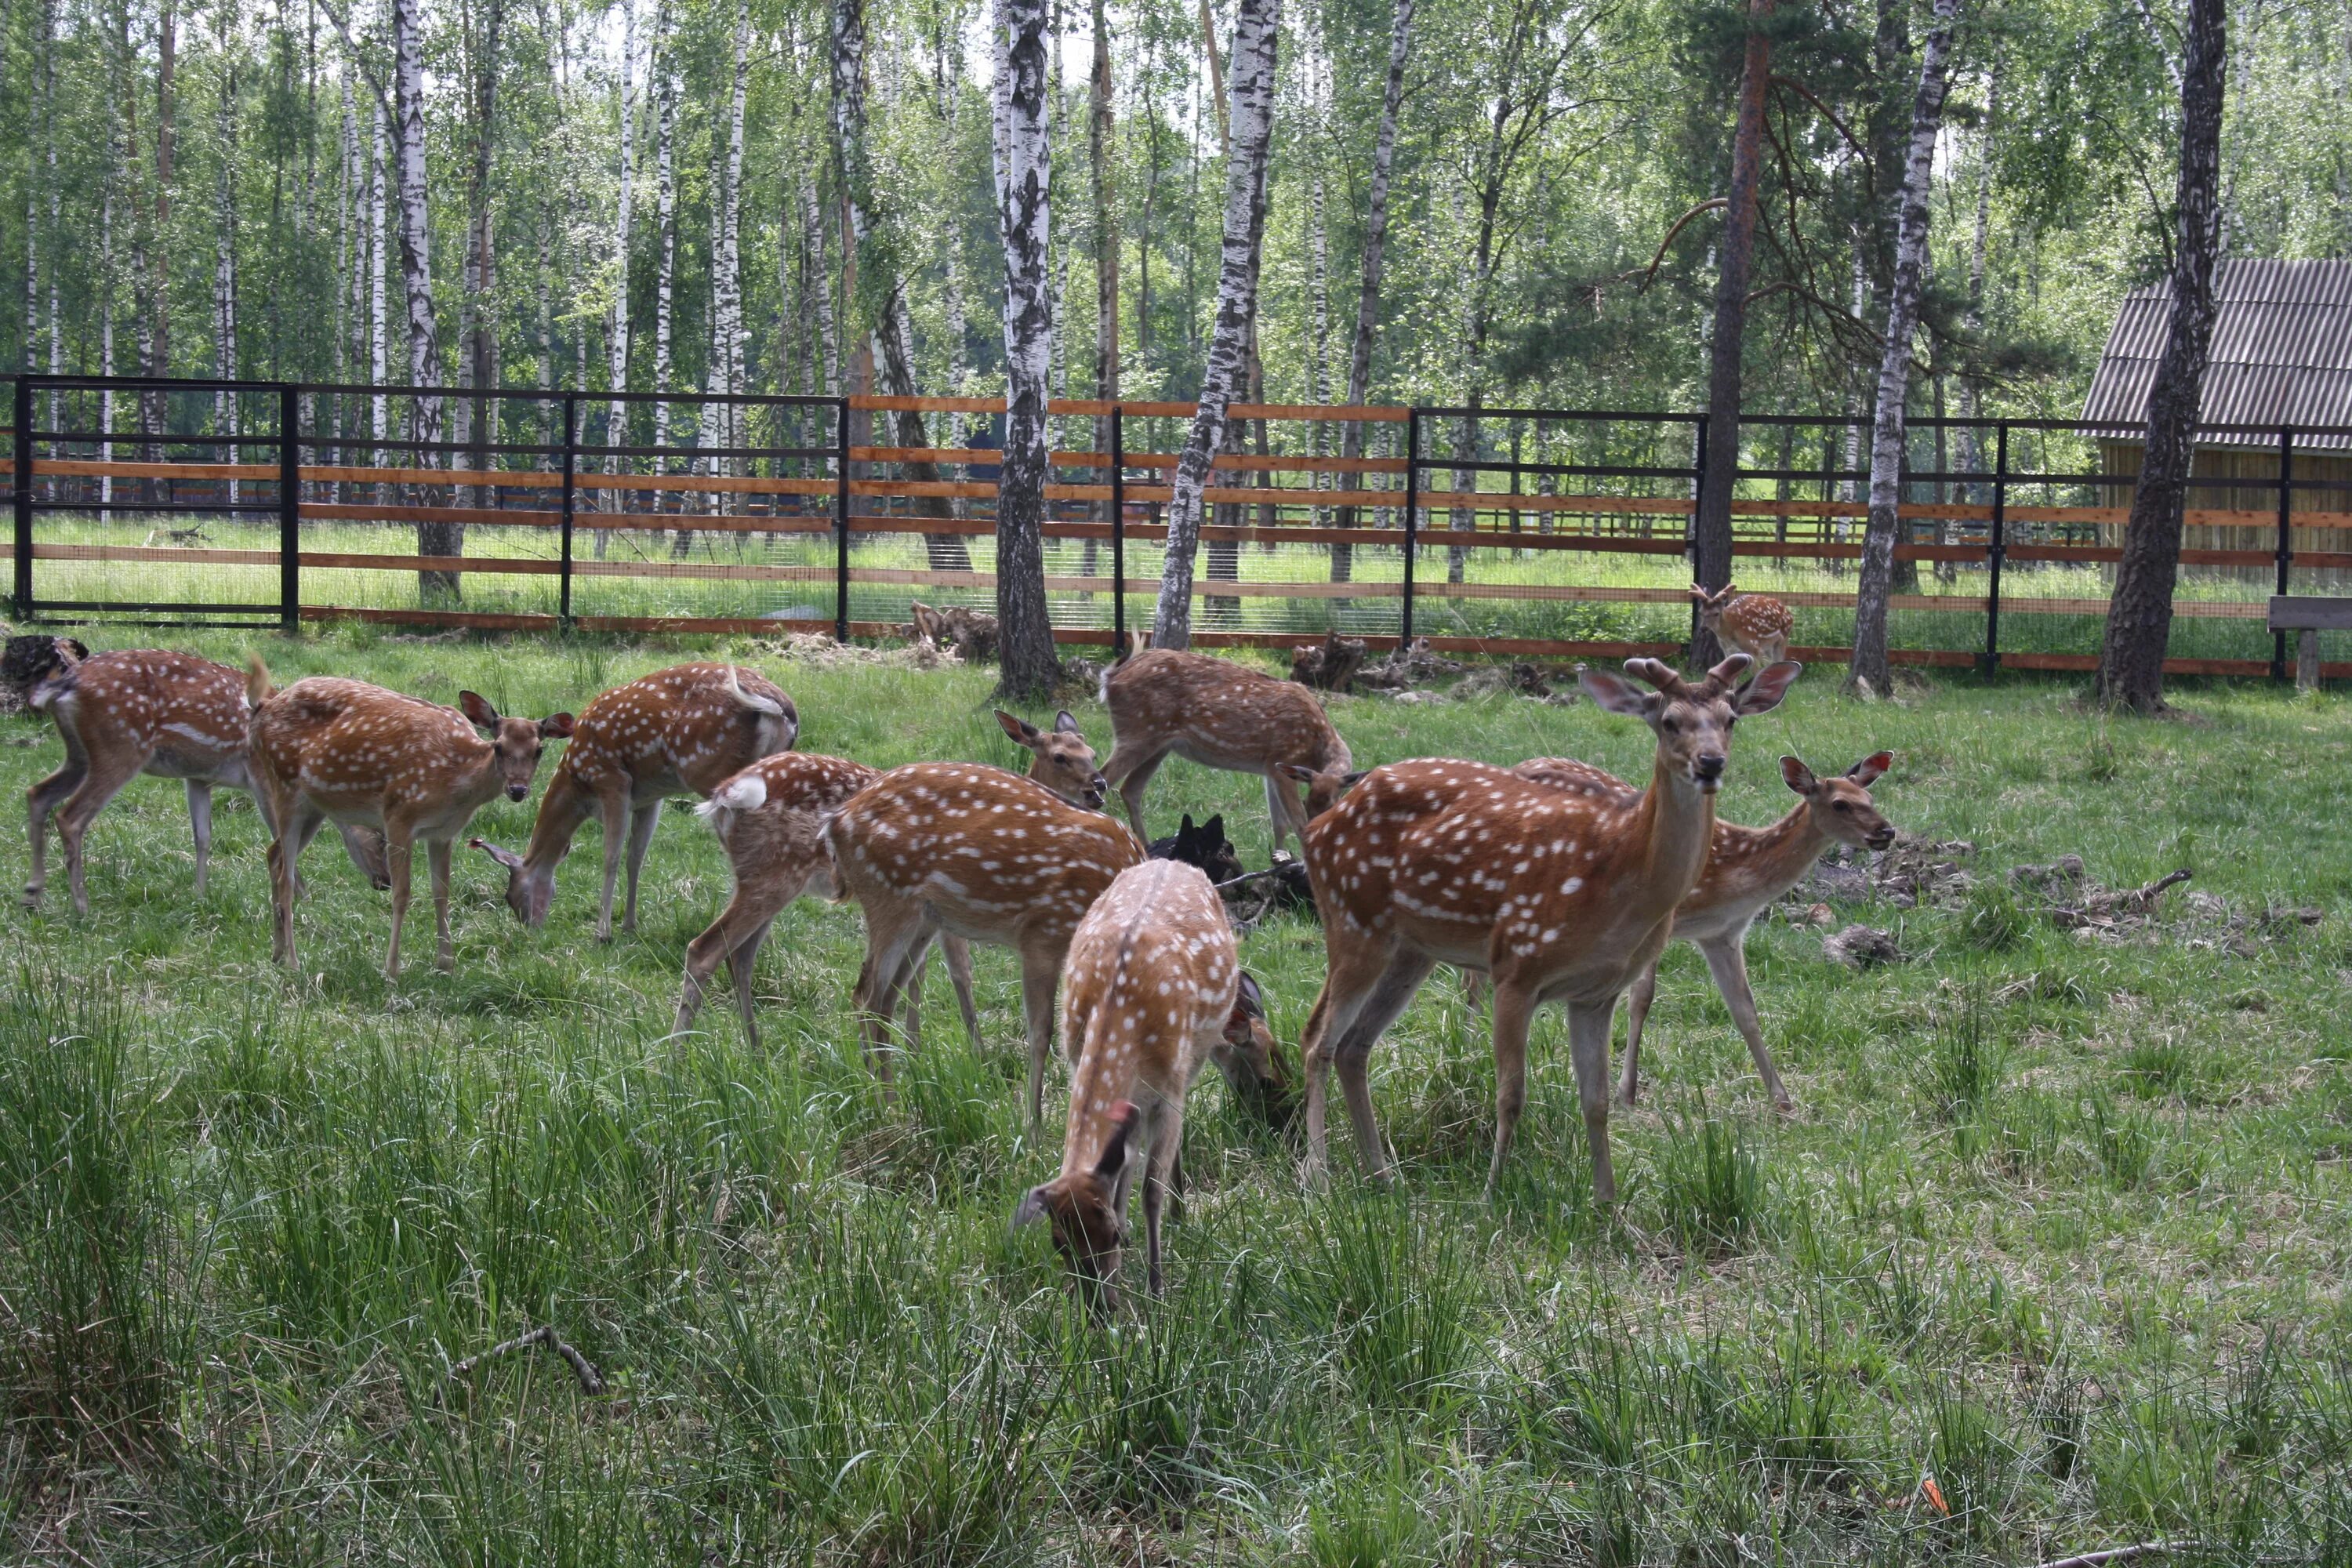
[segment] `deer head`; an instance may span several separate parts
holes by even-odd
[[[1767,711],[1777,706],[1802,668],[1792,660],[1771,665],[1742,685],[1734,685],[1753,661],[1746,654],[1734,654],[1717,664],[1702,679],[1691,682],[1660,661],[1640,658],[1625,661],[1625,673],[1656,689],[1644,693],[1623,678],[1605,671],[1582,670],[1578,677],[1582,689],[1603,710],[1642,719],[1658,738],[1657,766],[1669,777],[1684,780],[1704,794],[1716,793],[1727,763],[1729,735],[1738,718]]]
[[[574,717],[566,711],[541,721],[502,718],[487,700],[472,691],[460,691],[459,707],[464,715],[495,748],[494,766],[509,798],[519,803],[527,797],[547,740],[567,738],[573,732]]]
[[[1034,758],[1028,777],[1073,804],[1091,809],[1100,809],[1109,788],[1097,764],[1096,755],[1069,710],[1059,710],[1052,731],[1045,731],[1010,712],[999,710],[995,715],[1007,736],[1031,751]]]
[[[1329,809],[1346,792],[1365,776],[1366,770],[1352,770],[1345,761],[1319,770],[1299,763],[1285,764],[1283,771],[1286,776],[1306,786],[1306,814],[1309,821]]]
[[[1885,849],[1894,844],[1897,831],[1876,808],[1868,786],[1892,767],[1893,753],[1882,751],[1860,761],[1842,775],[1821,779],[1799,758],[1786,754],[1780,759],[1782,776],[1789,788],[1805,799],[1817,829],[1834,841],[1874,849]]]
[[[554,868],[551,866],[544,876],[530,876],[524,857],[477,836],[467,838],[468,845],[482,851],[509,873],[504,898],[509,908],[526,926],[536,929],[544,925],[551,901]]]
[[[1255,978],[1244,971],[1240,976],[1235,1003],[1225,1025],[1221,1045],[1213,1051],[1212,1059],[1225,1079],[1237,1104],[1276,1131],[1286,1131],[1299,1110],[1299,1084],[1267,1023],[1263,993]]]
[[[1016,1209],[1013,1223],[1015,1228],[1041,1220],[1049,1221],[1055,1242],[1077,1282],[1082,1297],[1098,1312],[1108,1310],[1111,1287],[1119,1267],[1126,1233],[1117,1199],[1140,1110],[1129,1100],[1113,1108],[1113,1129],[1092,1167],[1071,1172],[1029,1190]]]

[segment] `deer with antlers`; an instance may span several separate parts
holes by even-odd
[[[502,717],[480,696],[465,690],[456,710],[356,680],[310,677],[273,694],[268,670],[256,657],[247,676],[252,771],[273,835],[268,853],[274,907],[273,951],[290,968],[296,962],[294,905],[301,890],[294,870],[301,852],[324,820],[381,830],[391,882],[393,930],[384,968],[387,979],[398,976],[402,927],[409,905],[414,844],[421,838],[426,846],[436,913],[437,965],[446,970],[455,963],[449,924],[451,847],[478,809],[501,792],[517,803],[526,798],[547,741],[570,736],[575,721],[568,711],[537,721]]]
[[[1213,657],[1167,649],[1142,651],[1103,674],[1099,693],[1110,714],[1115,745],[1103,776],[1118,789],[1137,837],[1149,842],[1142,806],[1149,782],[1171,753],[1212,768],[1263,775],[1275,847],[1280,849],[1287,834],[1302,837],[1314,808],[1302,809],[1293,781],[1328,803],[1353,780],[1351,753],[1308,689]]]
[[[1794,1110],[1762,1037],[1743,951],[1747,932],[1764,910],[1799,883],[1832,843],[1883,849],[1893,844],[1896,831],[1877,810],[1869,787],[1892,766],[1892,753],[1881,751],[1857,763],[1843,774],[1822,779],[1793,755],[1780,759],[1783,781],[1801,801],[1777,823],[1762,828],[1716,823],[1705,868],[1675,912],[1671,936],[1697,945],[1779,1111]],[[1630,810],[1641,792],[1600,769],[1570,758],[1541,758],[1520,763],[1511,771],[1521,777]],[[1657,960],[1653,959],[1630,987],[1628,1033],[1618,1096],[1628,1108],[1636,1102],[1641,1037],[1656,989]]]
[[[480,839],[469,840],[509,872],[505,901],[519,920],[534,930],[545,924],[556,873],[581,826],[593,816],[602,825],[604,862],[596,940],[610,941],[615,886],[625,840],[627,874],[623,931],[635,931],[641,868],[667,797],[688,791],[707,800],[718,786],[762,757],[790,751],[797,740],[797,712],[790,698],[772,682],[732,664],[692,663],[657,671],[601,694],[583,710],[539,810],[530,841],[520,855]]]
[[[23,902],[37,908],[45,892],[47,826],[54,812],[75,910],[88,915],[83,839],[92,822],[126,784],[142,773],[184,780],[194,847],[194,895],[205,892],[212,836],[212,791],[219,787],[255,792],[247,745],[250,710],[244,675],[232,668],[164,649],[127,649],[90,655],[71,638],[52,638],[50,649],[30,685],[27,704],[53,719],[65,747],[65,763],[27,791],[32,866]],[[346,826],[341,835],[353,863],[379,888],[388,886],[381,840],[363,827]]]
[[[730,857],[734,879],[730,899],[718,918],[688,948],[684,984],[673,1028],[680,1034],[691,1026],[719,963],[729,963],[746,1035],[755,1048],[759,1044],[752,985],[755,959],[779,913],[804,894],[839,899],[842,889],[824,838],[824,824],[842,805],[881,776],[879,770],[850,760],[809,753],[782,752],[757,761],[719,786],[697,812],[709,822]],[[942,931],[939,940],[968,1037],[976,1051],[981,1043],[969,945],[961,938]],[[903,1024],[910,1041],[918,1033],[922,967],[919,963],[908,990]]]
[[[1091,1305],[1103,1309],[1119,1267],[1129,1201],[1138,1173],[1142,1175],[1149,1290],[1162,1293],[1161,1223],[1164,1203],[1174,1189],[1188,1089],[1204,1063],[1214,1060],[1241,1096],[1261,1096],[1282,1077],[1258,986],[1240,967],[1234,938],[1221,900],[1201,870],[1177,862],[1151,859],[1123,871],[1092,904],[1069,942],[1063,1012],[1064,1037],[1075,1057],[1061,1172],[1055,1179],[1030,1189],[1015,1212],[1014,1226],[1047,1220],[1057,1247]]]
[[[1737,720],[1774,708],[1801,668],[1779,663],[1736,687],[1751,660],[1735,654],[1695,681],[1652,659],[1628,660],[1626,673],[1655,689],[1645,692],[1620,675],[1587,670],[1580,678],[1586,693],[1606,710],[1643,719],[1657,737],[1651,784],[1631,805],[1547,786],[1482,763],[1427,759],[1380,767],[1308,828],[1305,858],[1327,936],[1328,975],[1305,1031],[1308,1171],[1327,1170],[1327,1079],[1336,1063],[1364,1165],[1383,1177],[1389,1165],[1368,1090],[1369,1052],[1438,963],[1489,973],[1493,982],[1492,1037],[1496,1064],[1496,1121],[1489,1189],[1499,1177],[1525,1099],[1527,1035],[1536,1007],[1557,1000],[1567,1007],[1572,1058],[1601,1202],[1614,1203],[1615,1183],[1608,1148],[1608,1044],[1613,1005],[1666,942],[1677,907],[1699,879],[1713,836],[1714,805]]]
[[[1714,635],[1727,650],[1747,653],[1762,668],[1785,659],[1794,622],[1789,607],[1777,598],[1738,591],[1736,584],[1728,584],[1714,595],[1696,584],[1689,590],[1696,606],[1701,628]]]
[[[1072,934],[1089,906],[1120,872],[1146,858],[1142,842],[1098,810],[1108,788],[1075,719],[1065,710],[1048,731],[1000,710],[1000,724],[1034,756],[1027,778],[978,763],[915,763],[891,770],[842,805],[824,829],[844,894],[860,905],[867,931],[866,954],[854,992],[865,1046],[886,1082],[891,1070],[887,1031],[928,944],[939,931],[1019,952],[1028,1058],[1027,1105],[1031,1127],[1042,1127],[1044,1072],[1053,1037],[1055,995]]]

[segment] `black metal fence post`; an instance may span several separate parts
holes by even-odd
[[[1991,495],[1988,563],[1989,566],[1984,671],[1989,677],[1998,673],[2000,665],[1999,623],[2003,564],[2005,558],[2005,514],[2009,426],[2004,421],[1996,425],[1995,470]]]
[[[299,425],[300,392],[296,384],[287,383],[278,387],[280,434],[278,447],[280,622],[282,631],[290,635],[299,628],[300,610]]]
[[[578,405],[576,395],[566,395],[562,400],[562,433],[559,584],[559,623],[567,631],[572,626],[572,584],[576,503],[577,422]]]
[[[1416,407],[1408,410],[1405,444],[1405,499],[1403,522],[1405,537],[1402,574],[1400,647],[1408,649],[1413,641],[1414,592],[1418,527],[1419,492],[1418,481],[1420,409]]]
[[[13,593],[15,614],[29,620],[34,615],[33,581],[33,500],[34,493],[32,418],[32,376],[20,376],[16,383],[13,405],[13,450],[12,486],[14,509],[13,549],[14,582]]]
[[[1114,403],[1109,416],[1111,515],[1110,524],[1113,626],[1114,635],[1113,663],[1127,658],[1126,615],[1124,598],[1125,566],[1124,556],[1124,477],[1123,414],[1120,405]]]
[[[2293,552],[2290,517],[2293,477],[2293,428],[2284,426],[2280,432],[2275,572],[2275,593],[2282,596],[2288,593]],[[2283,680],[2286,678],[2285,633],[2274,630],[2271,671],[2273,679]]]
[[[837,426],[836,432],[835,517],[836,552],[836,574],[835,638],[845,644],[849,637],[850,551],[850,485],[849,481],[850,408],[848,398],[836,399]]]

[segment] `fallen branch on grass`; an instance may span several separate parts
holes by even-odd
[[[2133,1562],[2144,1557],[2169,1554],[2178,1549],[2170,1543],[2159,1541],[2152,1541],[2097,1551],[2045,1562],[2038,1568],[2108,1568],[2112,1565]]]
[[[595,1396],[605,1393],[606,1384],[601,1373],[588,1359],[561,1337],[552,1325],[542,1325],[452,1365],[448,1376],[452,1382],[467,1377],[487,1362],[537,1345],[545,1345],[566,1362],[577,1378],[583,1394]]]

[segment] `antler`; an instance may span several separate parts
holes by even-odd
[[[1713,667],[1700,684],[1700,690],[1705,696],[1716,696],[1731,689],[1754,661],[1748,654],[1733,653]]]
[[[1662,661],[1645,658],[1628,658],[1623,667],[1625,674],[1651,685],[1668,696],[1684,696],[1689,691],[1688,684],[1680,674]]]

